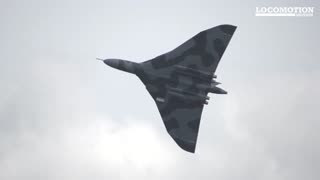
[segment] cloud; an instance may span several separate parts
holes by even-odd
[[[248,179],[299,179],[306,177],[313,179],[318,176],[319,158],[317,154],[319,150],[317,131],[319,125],[316,114],[319,103],[319,86],[312,81],[320,75],[316,72],[304,73],[291,72],[283,73],[271,73],[266,76],[258,73],[255,77],[247,80],[240,76],[232,78],[242,83],[234,83],[228,88],[232,90],[227,96],[214,96],[215,102],[206,107],[202,120],[196,154],[186,153],[177,146],[166,132],[160,118],[154,114],[153,121],[125,113],[114,118],[108,116],[100,106],[101,94],[97,93],[97,84],[93,79],[98,78],[96,74],[88,73],[83,70],[86,65],[80,63],[76,65],[72,63],[59,63],[49,59],[45,61],[37,59],[20,68],[16,65],[20,73],[2,78],[8,85],[3,90],[1,109],[1,140],[0,173],[3,179],[102,179],[111,178],[116,179],[141,178],[156,179],[194,179],[200,176],[204,179],[234,179],[238,177]]]
[[[197,3],[197,11],[191,11],[195,4],[190,1],[183,8],[180,2],[171,2],[171,8],[152,4],[152,8],[136,6],[132,3],[124,6],[122,1],[103,4],[98,2],[88,4],[57,2],[53,4],[35,2],[31,5],[10,1],[2,6],[3,31],[0,35],[1,66],[0,77],[1,82],[0,105],[0,179],[16,180],[21,179],[148,179],[207,179],[232,180],[236,179],[257,180],[270,180],[319,179],[319,120],[318,109],[320,100],[318,80],[319,74],[317,42],[314,36],[319,28],[316,24],[318,17],[301,19],[258,19],[251,15],[250,7],[246,4],[234,10],[234,2],[215,3],[212,7],[209,1],[205,3]],[[227,22],[234,23],[239,27],[220,64],[217,72],[219,80],[230,94],[224,96],[211,95],[210,104],[204,108],[196,153],[190,154],[180,149],[166,132],[155,105],[142,84],[132,76],[106,68],[103,64],[93,61],[98,50],[109,57],[136,59],[140,62],[169,50],[199,31],[217,24]],[[211,19],[220,13],[219,21]],[[240,14],[234,19],[234,13]]]
[[[1,159],[0,164],[1,176],[6,179],[42,179],[54,179],[58,178],[67,179],[85,179],[93,176],[99,179],[112,177],[124,179],[132,176],[141,177],[149,172],[160,174],[174,165],[174,155],[171,151],[168,141],[159,135],[159,131],[154,128],[150,122],[137,120],[133,117],[128,117],[119,121],[111,119],[104,114],[98,112],[94,100],[98,98],[93,89],[81,89],[84,80],[83,73],[76,70],[70,71],[74,66],[70,64],[59,64],[44,62],[37,62],[25,67],[26,75],[25,79],[31,80],[24,84],[25,88],[17,90],[6,103],[2,103],[1,124],[2,133],[1,140]],[[9,81],[13,80],[11,76]]]

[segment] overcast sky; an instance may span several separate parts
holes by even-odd
[[[38,0],[21,1],[15,0],[0,0],[0,7],[0,93],[0,180],[52,180],[153,179],[258,180],[313,180],[320,178],[320,117],[319,113],[320,101],[320,72],[319,53],[320,31],[319,2],[315,0],[281,0],[219,1],[163,0],[155,2],[148,1],[58,0],[54,1]],[[197,33],[220,24],[232,24],[238,27],[219,65],[216,73],[222,88],[228,91],[229,95],[212,95],[208,106],[204,107],[196,152],[192,154],[181,150],[167,133],[154,102],[137,77],[111,68],[96,60],[95,57],[125,59],[137,62],[142,62],[173,49]],[[315,6],[314,17],[254,17],[256,6]]]

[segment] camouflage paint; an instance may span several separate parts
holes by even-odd
[[[203,31],[199,33],[175,49],[169,52],[142,63],[138,63],[117,59],[109,59],[103,60],[106,64],[117,69],[132,73],[137,75],[145,85],[147,90],[155,101],[164,123],[167,131],[177,144],[186,151],[194,153],[195,151],[201,116],[204,104],[208,104],[209,97],[206,95],[210,92],[218,94],[226,94],[227,92],[220,88],[216,87],[219,83],[215,81],[216,76],[214,73],[223,54],[237,27],[230,25],[222,25]]]

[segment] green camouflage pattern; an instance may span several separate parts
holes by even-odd
[[[194,153],[196,146],[201,116],[204,104],[208,104],[209,97],[207,93],[226,94],[228,93],[224,90],[216,86],[221,84],[215,80],[216,77],[215,72],[220,60],[237,27],[230,25],[221,25],[201,32],[196,35],[175,49],[169,52],[142,63],[138,63],[117,59],[107,59],[103,61],[110,66],[128,72],[132,73],[137,75],[145,85],[147,90],[154,100],[158,108],[167,131],[177,144],[186,151]]]

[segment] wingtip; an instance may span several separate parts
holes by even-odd
[[[188,143],[182,140],[175,138],[173,138],[176,143],[179,147],[187,152],[191,153],[195,153],[196,145],[197,144]]]
[[[237,26],[229,24],[223,24],[216,26],[212,28],[208,29],[204,31],[201,32],[209,31],[217,29],[220,29],[222,32],[231,36],[233,35],[237,28]]]
[[[237,28],[237,26],[229,24],[223,24],[225,25],[221,25],[219,26],[222,31],[227,34],[232,35],[233,35]]]

